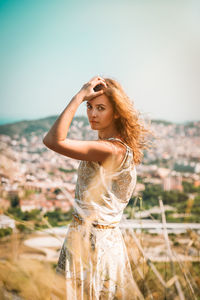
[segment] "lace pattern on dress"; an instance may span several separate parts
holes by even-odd
[[[130,148],[125,144],[127,149],[123,160],[119,168],[114,174],[106,173],[103,167],[96,162],[88,161],[81,161],[78,168],[78,175],[75,192],[75,201],[79,209],[74,209],[74,213],[77,217],[82,218],[85,222],[81,223],[74,218],[70,224],[63,244],[60,253],[56,271],[64,275],[66,279],[66,290],[68,295],[68,299],[82,300],[119,299],[130,300],[137,299],[140,293],[136,284],[133,278],[127,251],[123,237],[118,225],[121,219],[124,209],[128,203],[136,184],[136,173],[135,166],[131,163],[133,159],[133,154]],[[115,228],[108,228],[106,229],[94,227],[91,223],[96,221],[100,225],[111,225],[115,224]],[[72,298],[71,291],[75,293]],[[69,283],[71,288],[67,288]],[[108,138],[112,140],[117,138]]]

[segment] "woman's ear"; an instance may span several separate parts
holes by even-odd
[[[117,119],[121,116],[117,113],[115,113],[114,116],[115,119]]]

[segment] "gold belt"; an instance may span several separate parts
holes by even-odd
[[[110,229],[115,228],[115,226],[105,225],[98,224],[92,223],[93,226],[97,228],[104,229]],[[83,220],[79,219],[76,215],[72,214],[72,215],[76,221],[77,221],[81,224],[85,223],[84,222]]]

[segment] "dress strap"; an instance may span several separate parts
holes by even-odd
[[[109,138],[107,138],[107,140],[114,139],[112,140],[117,140],[121,142],[123,144],[128,148],[130,149],[130,147],[120,139],[119,138],[111,137]]]

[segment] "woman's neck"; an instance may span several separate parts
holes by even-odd
[[[98,139],[100,140],[104,140],[110,138],[119,138],[120,140],[121,136],[118,134],[114,134],[110,135],[106,135],[100,136],[99,134]]]

